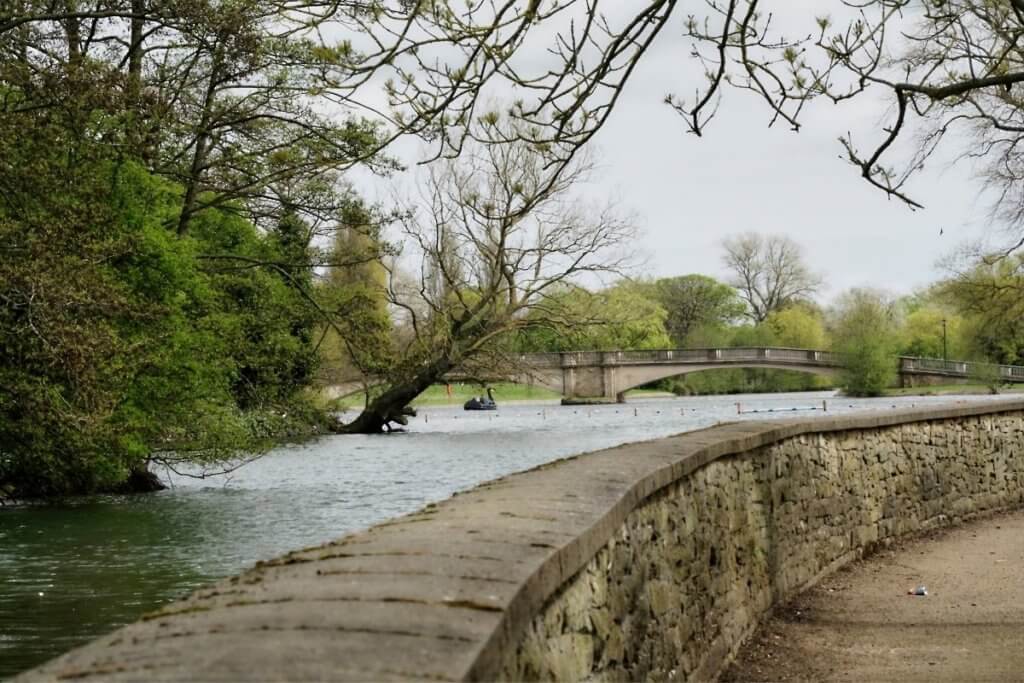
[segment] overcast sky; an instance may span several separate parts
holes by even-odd
[[[636,213],[643,223],[642,247],[649,259],[641,274],[660,276],[703,273],[727,280],[721,261],[721,239],[747,231],[787,235],[803,247],[808,263],[826,282],[818,298],[823,305],[849,287],[869,286],[904,295],[941,277],[938,261],[963,243],[990,231],[987,202],[979,198],[980,184],[965,163],[935,162],[914,178],[908,192],[926,208],[915,212],[861,180],[857,169],[839,157],[843,152],[837,138],[851,130],[862,151],[873,149],[888,118],[888,102],[881,91],[837,107],[825,102],[814,103],[803,115],[804,128],[797,134],[784,126],[768,129],[768,107],[749,93],[727,90],[719,115],[701,139],[687,133],[684,124],[662,98],[670,92],[689,94],[696,88],[694,61],[688,57],[689,44],[679,38],[678,25],[657,40],[638,68],[606,126],[595,138],[600,172],[586,192],[617,197],[624,208]],[[801,30],[798,22],[812,22],[821,0],[787,0],[777,6],[790,16],[777,16],[775,25],[790,21],[791,35]],[[627,16],[628,4],[610,6]],[[953,159],[955,150],[949,147],[944,159]]]
[[[905,294],[942,276],[937,262],[965,241],[978,238],[989,226],[987,201],[979,198],[980,186],[969,165],[948,163],[961,150],[950,148],[911,182],[910,194],[926,208],[913,212],[859,178],[859,170],[842,159],[838,136],[852,130],[861,150],[870,150],[881,139],[880,128],[890,120],[889,102],[882,91],[837,107],[821,100],[804,113],[802,130],[797,134],[784,125],[769,129],[769,109],[750,93],[727,89],[719,114],[701,139],[687,133],[684,123],[661,99],[670,91],[688,95],[696,86],[693,60],[688,57],[689,45],[674,32],[661,35],[631,81],[619,107],[596,139],[604,169],[599,179],[602,190],[615,191],[646,219],[645,241],[653,274],[666,275],[700,272],[724,278],[720,242],[725,237],[746,231],[785,234],[803,246],[809,264],[823,275],[827,286],[819,297],[823,304],[847,288],[867,285]],[[814,0],[789,0],[773,5],[776,26],[785,26],[790,35],[805,35],[818,12],[836,11],[836,4]]]
[[[719,243],[724,237],[746,231],[785,234],[803,246],[808,262],[826,278],[822,303],[851,286],[873,286],[903,294],[940,277],[937,261],[964,240],[976,238],[987,225],[987,204],[978,197],[980,185],[965,164],[935,163],[914,179],[909,191],[926,209],[913,212],[867,184],[855,168],[839,157],[843,151],[837,138],[848,130],[876,131],[888,108],[884,100],[874,99],[839,108],[823,103],[810,111],[799,134],[784,127],[768,128],[768,109],[748,93],[728,92],[719,115],[701,139],[687,133],[683,121],[661,101],[669,87],[677,58],[667,51],[655,51],[643,64],[606,128],[596,137],[602,169],[597,186],[606,192],[616,192],[645,219],[644,241],[654,275],[671,275],[700,272],[725,278]],[[865,147],[871,138],[861,137]]]

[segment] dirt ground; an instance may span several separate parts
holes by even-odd
[[[733,681],[1024,681],[1024,510],[978,521],[899,544],[840,570],[775,612],[750,639],[721,680]],[[928,596],[908,596],[908,591],[924,584]]]

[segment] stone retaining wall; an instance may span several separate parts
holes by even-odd
[[[840,565],[899,535],[1024,503],[1024,401],[1013,401],[803,421],[737,423],[581,456],[492,482],[411,515],[325,545],[296,552],[224,581],[28,674],[24,678],[181,679],[513,679],[712,680],[767,609]]]
[[[806,587],[820,575],[897,536],[986,512],[1021,505],[1024,480],[1024,424],[1019,413],[912,423],[864,430],[804,434],[717,460],[659,492],[635,509],[596,556],[561,589],[531,622],[524,637],[502,655],[502,678],[579,680],[595,674],[613,680],[662,680],[672,678],[712,679],[764,612],[774,603]]]

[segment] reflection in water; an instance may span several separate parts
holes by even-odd
[[[504,405],[495,413],[464,413],[459,406],[425,409],[410,425],[410,433],[381,436],[334,436],[303,445],[282,448],[228,476],[202,480],[175,478],[173,490],[138,497],[95,497],[71,504],[0,509],[0,678],[20,671],[127,622],[203,584],[289,550],[323,542],[440,499],[484,481],[570,455],[629,442],[656,438],[728,420],[821,416],[821,411],[791,409],[820,408],[822,398],[829,398],[829,414],[958,400],[950,397],[867,400],[832,399],[829,393],[690,398],[640,401],[610,406]],[[774,411],[736,415],[736,401],[746,410]]]

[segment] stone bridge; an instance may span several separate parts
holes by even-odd
[[[766,368],[798,371],[833,376],[843,367],[838,353],[822,350],[768,347],[746,347],[742,348],[723,348],[521,354],[517,359],[521,369],[512,379],[521,383],[538,384],[557,392],[568,398],[621,402],[627,390],[661,379],[705,370],[727,368]],[[901,382],[905,387],[930,382],[969,379],[998,380],[1002,382],[1024,382],[1024,367],[983,364],[960,361],[902,357],[898,359]]]

